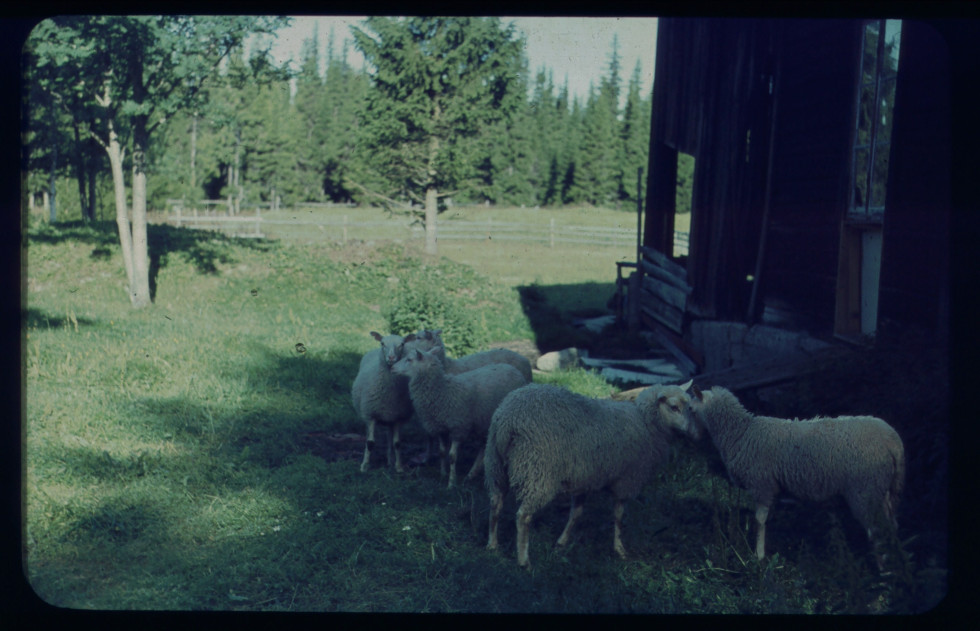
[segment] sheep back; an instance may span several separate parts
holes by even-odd
[[[495,411],[488,433],[485,466],[488,487],[500,489],[515,487],[519,501],[546,502],[560,492],[576,495],[609,487],[618,498],[635,497],[655,467],[666,460],[669,451],[666,436],[655,427],[644,421],[636,405],[631,402],[592,399],[552,385],[531,384],[510,393]]]
[[[892,513],[891,508],[902,488],[904,476],[904,452],[902,442],[896,431],[883,420],[872,416],[822,417],[802,421],[753,416],[743,408],[734,395],[722,388],[714,387],[700,415],[734,482],[750,490],[758,501],[768,504],[782,490],[803,500],[821,501],[842,494],[851,506],[856,518],[867,528],[885,498],[885,513]]]
[[[499,403],[511,391],[526,384],[523,377],[513,366],[505,364],[491,364],[457,375],[447,374],[437,352],[433,350],[428,352],[417,352],[414,356],[408,355],[396,366],[395,371],[409,377],[409,394],[414,408],[425,431],[432,435],[448,434],[449,439],[463,441],[472,431],[481,436],[485,435],[494,411]]]
[[[441,330],[421,330],[415,336],[415,340],[410,347],[423,351],[435,350],[443,362],[444,366],[449,374],[461,374],[491,364],[509,364],[516,368],[522,375],[526,383],[530,383],[533,379],[531,364],[527,358],[513,351],[506,349],[495,349],[474,353],[457,359],[453,359],[446,356],[441,337]]]

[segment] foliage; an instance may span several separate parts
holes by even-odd
[[[569,96],[567,86],[555,86],[548,68],[537,68],[533,78],[511,27],[495,19],[374,19],[355,35],[355,44],[373,52],[388,71],[353,70],[346,57],[352,40],[331,32],[323,64],[321,42],[315,36],[305,42],[295,73],[295,94],[290,93],[288,73],[271,67],[265,39],[246,51],[240,36],[253,28],[271,34],[280,22],[264,18],[61,17],[41,23],[28,44],[28,183],[32,193],[51,188],[51,174],[73,177],[76,188],[58,192],[55,205],[67,209],[68,197],[75,198],[89,219],[112,204],[112,195],[99,193],[109,178],[105,151],[86,137],[105,133],[106,112],[95,103],[106,65],[99,54],[146,61],[146,74],[160,71],[158,87],[144,92],[141,106],[124,90],[113,101],[120,115],[112,120],[124,149],[132,142],[131,116],[146,117],[147,203],[153,209],[164,209],[168,199],[182,199],[192,207],[201,200],[234,197],[243,208],[270,201],[273,188],[286,204],[328,201],[391,205],[392,200],[421,202],[423,184],[431,179],[442,205],[488,202],[529,206],[635,202],[636,167],[645,167],[649,130],[650,95],[639,94],[637,67],[625,91],[621,85],[618,53],[613,49],[608,72],[584,104]],[[118,69],[112,75],[122,91],[126,72]],[[163,58],[176,61],[169,75],[159,63]],[[409,55],[411,45],[439,54]],[[386,40],[402,42],[402,48],[382,46]],[[128,162],[135,154],[128,148],[121,157]],[[448,74],[440,69],[460,61]],[[437,138],[438,150],[424,138]],[[385,31],[368,35],[373,25]]]
[[[388,323],[388,331],[403,335],[424,329],[441,330],[447,353],[451,356],[458,357],[477,350],[486,340],[481,338],[473,322],[473,313],[465,307],[467,303],[473,304],[465,293],[473,294],[469,285],[475,281],[472,274],[458,274],[459,270],[448,266],[437,268],[412,266],[399,278],[390,303],[385,308],[383,313]]]
[[[307,244],[226,238],[206,232],[149,226],[160,298],[146,310],[134,311],[117,299],[124,281],[113,222],[38,223],[29,227],[24,340],[24,539],[27,579],[40,598],[61,607],[86,609],[283,611],[755,613],[920,612],[936,604],[945,592],[944,559],[922,540],[936,537],[926,512],[917,521],[900,513],[901,534],[919,533],[918,541],[899,540],[894,577],[878,578],[863,534],[846,510],[779,506],[770,519],[771,556],[759,564],[750,553],[751,505],[730,485],[703,446],[677,444],[671,461],[627,508],[624,539],[630,558],[623,562],[611,551],[610,496],[591,494],[568,548],[553,546],[567,519],[567,501],[544,509],[531,529],[533,572],[518,569],[513,554],[515,504],[505,503],[499,555],[484,550],[489,499],[479,482],[447,492],[436,465],[416,466],[401,476],[379,466],[363,475],[357,470],[362,444],[351,437],[363,431],[350,403],[350,385],[362,354],[377,345],[367,332],[385,328],[384,308],[402,286],[441,287],[483,340],[529,340],[533,335],[515,288],[445,260],[421,262],[416,249],[391,243]],[[606,396],[613,388],[592,372],[574,370],[534,377],[591,396]],[[425,443],[417,424],[409,424],[403,438],[406,458],[418,457]],[[552,301],[551,285],[532,290],[540,303]],[[908,398],[921,397],[920,375],[912,375]],[[896,375],[907,364],[883,357]],[[460,456],[467,467],[476,449],[472,444]],[[555,249],[553,257],[565,262],[571,250]]]
[[[464,153],[466,139],[477,135],[482,127],[493,124],[506,115],[507,98],[518,86],[513,85],[512,73],[520,57],[521,44],[514,36],[512,27],[502,27],[498,18],[443,18],[427,17],[393,18],[371,17],[366,22],[366,30],[352,28],[355,42],[370,64],[372,88],[369,93],[364,114],[365,151],[372,157],[367,163],[388,179],[394,187],[394,194],[401,192],[421,203],[427,190],[450,191],[466,176],[472,159]]]

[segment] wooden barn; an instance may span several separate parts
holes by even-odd
[[[949,52],[942,37],[928,24],[906,20],[661,18],[658,29],[648,185],[639,268],[627,295],[629,323],[683,339],[696,321],[727,321],[804,330],[817,337],[867,343],[891,323],[923,329],[946,339],[949,313],[949,246],[951,153]],[[689,254],[673,257],[677,160],[680,152],[694,156],[694,169]]]

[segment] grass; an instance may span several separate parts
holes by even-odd
[[[538,517],[531,534],[532,573],[516,568],[512,498],[505,507],[499,555],[484,550],[488,501],[481,484],[471,483],[447,492],[436,466],[415,467],[399,476],[376,461],[368,474],[359,473],[362,428],[350,404],[349,388],[362,354],[376,345],[367,331],[388,329],[387,317],[407,286],[438,287],[454,316],[467,319],[473,346],[506,340],[536,340],[535,312],[561,321],[573,298],[554,288],[604,286],[615,270],[605,262],[592,276],[559,275],[536,284],[526,276],[505,283],[494,277],[493,252],[470,264],[424,258],[413,244],[301,243],[239,240],[153,225],[156,302],[145,310],[132,311],[124,295],[125,278],[112,225],[37,225],[30,228],[24,341],[26,568],[31,587],[49,604],[76,609],[457,612],[827,613],[926,609],[942,592],[944,559],[931,569],[925,558],[916,559],[907,582],[877,580],[856,524],[845,513],[780,507],[770,520],[768,545],[777,552],[760,563],[751,555],[750,502],[730,486],[704,449],[678,444],[672,461],[628,507],[624,540],[631,559],[622,562],[612,552],[611,497],[590,495],[570,547],[553,548],[566,519],[568,500],[558,500]],[[593,373],[577,370],[535,377],[592,396],[606,396],[614,389]],[[424,440],[412,423],[405,432],[405,456],[418,455]],[[460,456],[466,469],[474,452],[470,445]],[[555,251],[564,262],[575,252]]]

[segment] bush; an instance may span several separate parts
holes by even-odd
[[[385,309],[384,313],[390,332],[403,335],[423,329],[441,330],[444,344],[448,355],[458,357],[479,349],[480,342],[472,322],[463,305],[443,288],[425,284],[405,283],[396,292],[392,303]]]

